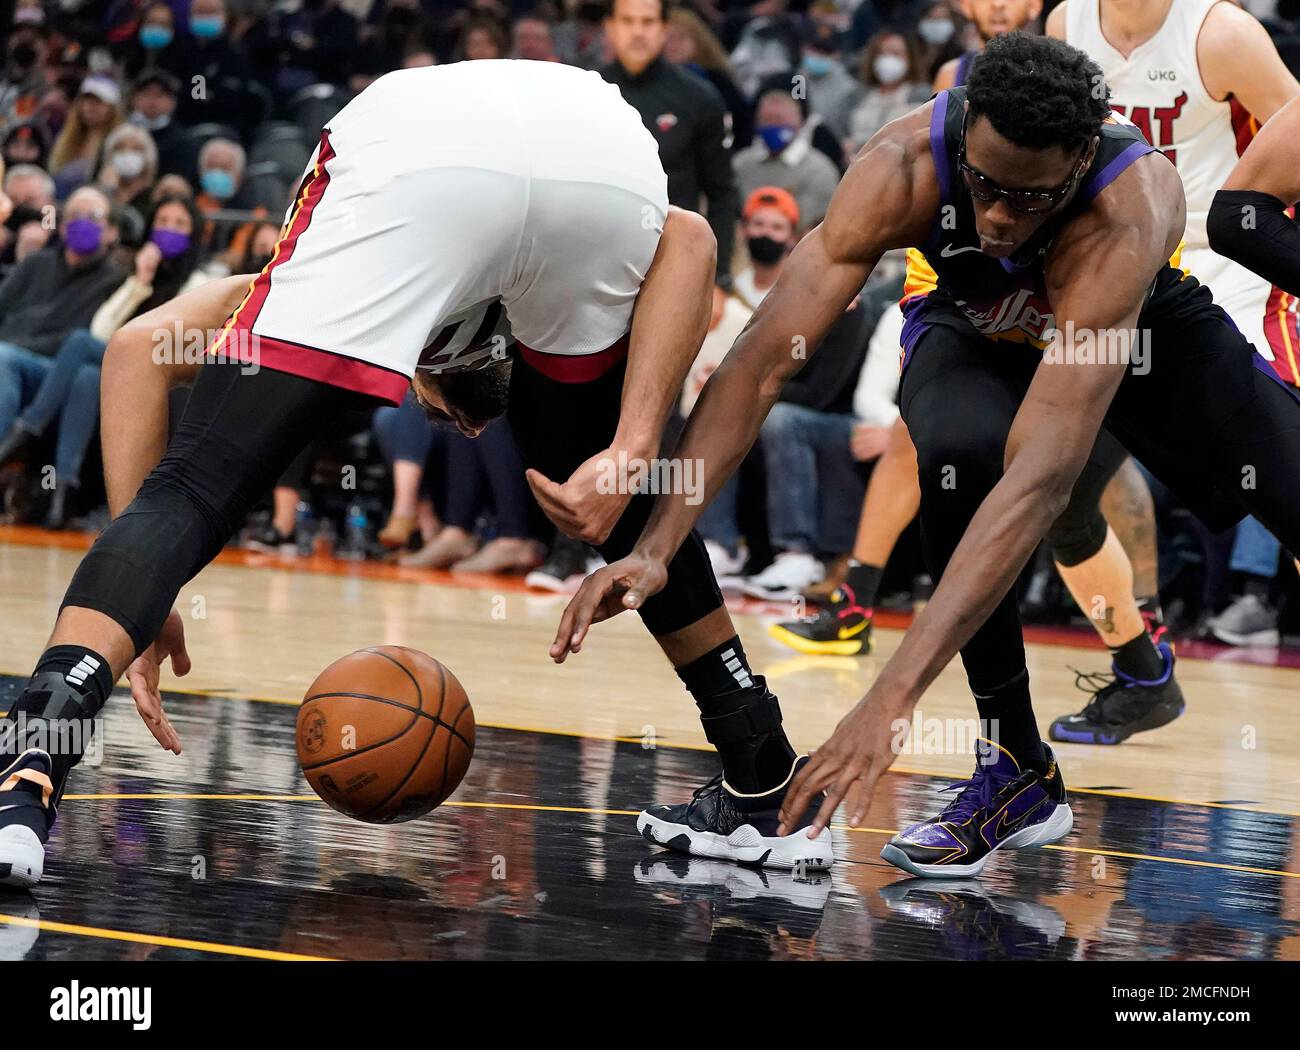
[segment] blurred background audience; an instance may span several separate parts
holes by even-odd
[[[511,58],[567,63],[594,70],[617,87],[658,141],[673,204],[705,213],[719,244],[712,325],[664,439],[667,449],[709,376],[776,279],[791,249],[821,220],[843,172],[874,133],[961,76],[988,29],[974,0],[313,0],[15,0],[0,65],[0,474],[6,522],[94,530],[106,520],[97,436],[99,368],[107,341],[129,319],[206,280],[270,265],[281,224],[325,124],[349,99],[386,72],[457,61]],[[494,423],[477,442],[431,427],[412,401],[347,421],[300,456],[248,523],[241,542],[280,557],[388,558],[414,568],[523,575],[535,587],[570,589],[593,562],[590,550],[555,534],[530,497],[508,427]],[[754,451],[699,522],[715,566],[727,586],[766,600],[817,595],[837,578],[853,540],[864,484],[895,420],[901,260],[890,255],[778,402]],[[1300,595],[1288,553],[1252,519],[1224,538],[1211,536],[1156,485],[1165,606],[1178,629],[1236,646],[1277,646],[1300,625]],[[912,527],[885,573],[884,604],[922,601],[924,575]],[[1300,2],[1247,0],[1291,65],[1300,64]],[[1058,623],[1078,615],[1067,597],[1027,573],[1034,618]],[[1029,9],[1035,30],[1055,3]]]

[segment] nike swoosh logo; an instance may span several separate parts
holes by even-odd
[[[868,621],[864,620],[860,623],[850,627],[840,627],[838,631],[839,640],[849,640],[863,632],[868,625]]]
[[[978,252],[981,250],[978,246],[967,246],[959,248],[955,248],[951,245],[945,245],[941,251],[941,257],[947,258],[971,251]]]

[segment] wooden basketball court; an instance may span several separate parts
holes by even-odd
[[[635,834],[635,814],[647,801],[684,799],[717,770],[689,697],[634,616],[599,625],[580,654],[557,668],[546,654],[564,598],[529,593],[513,582],[351,563],[227,553],[182,592],[193,670],[185,680],[163,677],[184,755],[163,753],[120,691],[105,712],[102,761],[73,775],[52,843],[44,881],[33,893],[0,895],[0,958],[104,959],[158,957],[405,959],[500,958],[1300,958],[1300,668],[1285,655],[1182,646],[1179,672],[1189,709],[1175,724],[1113,748],[1057,745],[1076,814],[1075,832],[1057,847],[996,857],[979,881],[909,880],[877,857],[889,834],[942,805],[938,791],[974,768],[960,727],[974,712],[959,664],[948,669],[920,704],[910,752],[884,780],[863,828],[835,827],[838,863],[830,874],[803,878],[658,853]],[[307,788],[292,746],[295,706],[322,667],[354,649],[387,642],[423,649],[447,664],[467,688],[479,723],[478,749],[466,780],[445,807],[416,822],[377,828],[333,813]],[[768,638],[763,627],[783,610],[745,607],[736,618],[752,664],[778,693],[795,747],[814,748],[862,693],[902,637],[899,629],[879,629],[877,653],[868,659],[798,656]],[[0,530],[0,708],[13,699],[42,648],[84,541],[20,529]],[[1083,704],[1071,670],[1104,671],[1108,656],[1086,635],[1058,631],[1029,645],[1040,725]]]

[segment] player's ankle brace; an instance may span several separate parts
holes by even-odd
[[[784,733],[779,703],[761,676],[755,676],[751,686],[716,695],[698,703],[701,711],[701,723],[708,741],[718,750],[727,783],[736,791],[746,794],[760,793],[781,784],[788,776],[796,755]]]
[[[82,757],[93,736],[95,719],[112,690],[113,677],[107,661],[97,653],[83,646],[62,645],[52,647],[43,654],[31,679],[0,725],[0,757],[11,758],[32,747],[50,753],[53,767],[54,799],[59,797],[68,772]]]

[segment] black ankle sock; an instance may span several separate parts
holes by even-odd
[[[1028,671],[1026,670],[1010,680],[990,690],[974,690],[983,735],[1009,752],[1023,768],[1046,772],[1047,758],[1035,719],[1030,696]]]
[[[748,687],[754,683],[743,646],[737,635],[733,636],[700,657],[676,669],[677,675],[698,703],[704,698],[717,694]]]
[[[769,693],[763,679],[752,674],[738,637],[734,636],[701,657],[676,670],[695,700],[702,719],[715,719],[748,709],[755,719],[774,722],[771,726],[734,739],[716,743],[727,783],[739,793],[756,794],[772,789],[785,781],[797,756],[787,739],[779,722],[769,717],[769,712],[779,713],[776,698]]]
[[[851,589],[858,604],[868,608],[874,606],[878,589],[883,573],[883,568],[854,561],[850,561],[845,583]]]
[[[1115,669],[1128,677],[1142,681],[1153,681],[1160,678],[1164,672],[1164,659],[1153,643],[1149,634],[1145,630],[1131,640],[1120,646],[1110,648]]]

